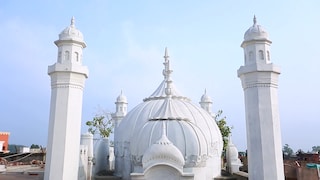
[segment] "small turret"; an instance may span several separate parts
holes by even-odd
[[[202,108],[208,112],[208,113],[212,114],[212,105],[213,103],[210,97],[207,95],[206,90],[205,88],[205,91],[201,98],[201,101],[199,102],[201,107]]]
[[[117,128],[121,121],[127,113],[127,106],[128,104],[127,99],[125,95],[124,96],[122,90],[121,93],[117,98],[115,103],[116,105],[116,112],[112,114],[112,119],[113,119],[115,124],[115,128]]]
[[[238,150],[234,144],[233,144],[231,139],[231,135],[230,134],[228,142],[227,151],[226,153],[227,157],[228,171],[232,174],[238,172],[239,172],[239,167],[241,167],[243,165],[239,158],[238,157]]]

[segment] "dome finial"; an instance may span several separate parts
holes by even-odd
[[[73,15],[71,21],[71,26],[74,27],[75,27],[75,19]]]
[[[165,50],[165,54],[164,57],[166,61],[168,58],[169,58],[167,48],[166,46]]]
[[[256,16],[254,15],[253,22],[255,26],[257,23]]]
[[[228,145],[231,144],[229,145],[233,144],[232,141],[232,137],[231,139],[232,134],[230,133],[228,137]]]
[[[166,83],[166,87],[165,92],[167,96],[170,96],[171,94],[171,84],[172,82],[170,78],[170,74],[172,73],[172,70],[170,70],[170,63],[168,54],[167,47],[165,49],[165,53],[164,57],[165,61],[163,64],[164,64],[165,68],[163,71],[163,73]]]

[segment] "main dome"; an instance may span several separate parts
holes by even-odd
[[[115,136],[115,143],[120,142],[129,144],[130,153],[136,165],[142,165],[142,159],[145,152],[158,141],[161,136],[162,123],[165,122],[167,129],[167,137],[173,145],[179,149],[185,159],[185,167],[204,166],[206,161],[209,157],[220,157],[221,155],[223,145],[221,133],[212,116],[206,111],[197,105],[193,104],[189,98],[181,95],[172,82],[170,75],[172,72],[169,67],[168,55],[166,50],[164,63],[165,67],[163,71],[164,79],[156,90],[140,104],[128,113],[121,122],[117,130],[119,134]]]

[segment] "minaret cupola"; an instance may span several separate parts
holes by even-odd
[[[270,40],[267,32],[262,26],[257,24],[257,21],[255,16],[254,15],[253,21],[253,25],[245,32],[244,36],[244,40],[240,46],[244,49],[244,53],[245,65],[258,64],[267,64],[271,63],[270,54],[270,46],[272,42]]]
[[[201,98],[201,101],[199,102],[201,107],[202,108],[211,114],[212,114],[212,103],[213,103],[210,97],[210,96],[207,95],[206,88],[205,91]]]
[[[81,65],[82,63],[82,51],[86,46],[85,42],[84,41],[82,33],[75,27],[75,21],[74,17],[72,17],[70,26],[66,27],[59,35],[59,40],[58,40],[54,42],[58,48],[58,60],[57,58],[58,63],[65,64],[76,64]]]
[[[126,115],[127,111],[127,103],[128,105],[127,99],[125,95],[124,96],[122,90],[120,94],[117,98],[116,103],[115,101],[116,107],[116,113],[120,113],[124,116]]]
[[[126,116],[127,112],[127,108],[128,104],[126,96],[124,95],[122,91],[121,91],[120,95],[117,98],[115,103],[116,105],[116,112],[111,114],[114,121],[115,127],[115,137],[117,133],[117,128],[121,122],[124,117]]]

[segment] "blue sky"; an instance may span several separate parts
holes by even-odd
[[[0,111],[0,131],[10,131],[10,144],[39,144],[46,147],[50,97],[50,78],[47,74],[47,66],[56,63],[57,49],[53,42],[58,39],[58,34],[69,25],[72,15],[76,20],[76,26],[84,35],[87,47],[84,51],[84,65],[88,66],[90,72],[84,92],[83,107],[82,132],[86,132],[85,121],[90,120],[100,107],[108,111],[114,111],[115,107],[114,101],[121,91],[127,96],[130,110],[153,92],[162,80],[162,75],[164,47],[168,47],[173,72],[172,76],[175,84],[182,94],[191,98],[194,103],[198,103],[205,88],[214,101],[213,111],[223,110],[229,125],[233,126],[233,141],[241,151],[246,149],[246,134],[243,91],[240,80],[237,76],[237,70],[243,63],[243,51],[240,47],[244,33],[252,24],[253,14],[257,16],[258,23],[266,28],[273,43],[271,47],[271,61],[282,68],[279,84],[279,94],[280,114],[283,144],[289,144],[295,151],[300,148],[306,151],[315,145],[320,145],[318,136],[320,121],[318,115],[320,104],[320,81],[318,80],[320,63],[319,49],[320,35],[320,2],[316,0],[302,1],[248,1],[214,1],[210,0],[196,1],[172,1],[168,0],[156,1],[139,0],[135,1],[109,1],[105,0],[77,1],[48,0],[44,1],[21,1],[14,0],[2,2],[0,8],[0,80],[1,84],[0,97],[2,104]]]

